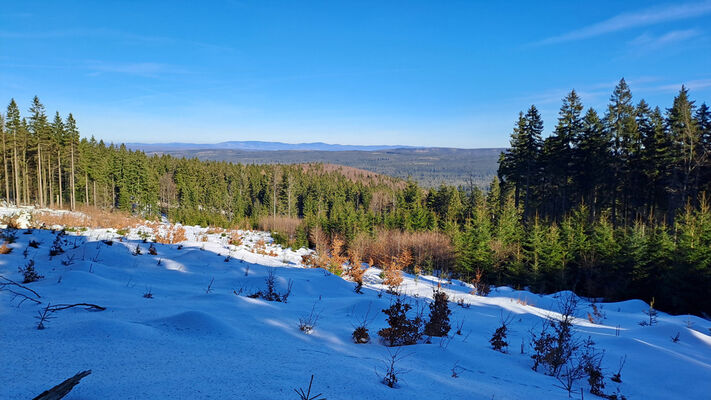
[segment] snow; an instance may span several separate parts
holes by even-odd
[[[556,379],[531,370],[529,331],[539,329],[545,317],[555,314],[557,295],[542,296],[505,287],[495,288],[488,297],[470,295],[471,287],[458,281],[449,283],[432,276],[406,276],[401,289],[409,301],[424,306],[431,297],[433,288],[440,282],[451,298],[452,339],[433,338],[431,343],[402,347],[399,367],[407,371],[396,389],[381,384],[382,370],[390,349],[377,341],[377,331],[386,326],[383,310],[392,302],[381,283],[378,269],[367,270],[363,294],[355,294],[353,283],[319,269],[303,268],[300,257],[310,251],[284,249],[272,243],[268,232],[242,231],[243,245],[229,246],[228,237],[199,227],[185,227],[188,240],[179,246],[155,244],[158,255],[150,255],[142,238],[153,233],[150,225],[132,229],[122,241],[112,228],[67,233],[65,253],[50,259],[49,249],[57,233],[37,229],[26,235],[20,229],[10,254],[0,255],[0,275],[20,282],[22,277],[17,269],[31,259],[44,279],[26,285],[41,294],[44,304],[88,302],[108,308],[102,312],[71,309],[56,312],[44,330],[37,330],[36,314],[43,306],[26,301],[22,304],[7,291],[0,292],[0,361],[0,399],[28,399],[82,370],[93,370],[65,399],[226,398],[271,399],[298,399],[293,388],[306,387],[313,373],[315,391],[330,399],[568,399]],[[673,316],[660,312],[655,326],[639,326],[649,305],[637,299],[623,302],[599,304],[606,317],[599,325],[587,320],[590,304],[582,300],[575,326],[580,337],[590,336],[605,353],[603,364],[608,394],[618,389],[629,399],[711,399],[711,322],[694,316]],[[271,269],[277,277],[278,290],[283,292],[291,279],[294,287],[287,303],[269,302],[244,296],[265,287],[264,279]],[[493,351],[487,342],[503,317],[512,314],[509,354]],[[371,343],[353,344],[351,332],[369,311]],[[298,321],[313,310],[320,314],[317,325],[309,336],[299,330]],[[626,354],[621,385],[608,380]],[[276,256],[256,254],[251,250],[260,238]],[[0,207],[0,216],[33,212],[29,209]],[[37,250],[27,246],[30,240],[42,242]],[[462,336],[452,333],[462,321]],[[458,298],[471,307],[457,307]],[[137,245],[144,254],[132,255]],[[456,364],[459,377],[451,377]],[[679,332],[678,344],[670,339]],[[71,266],[61,263],[73,257]],[[150,290],[152,299],[142,297]]]

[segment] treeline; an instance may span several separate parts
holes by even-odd
[[[443,186],[426,190],[416,184],[352,169],[347,171],[325,165],[244,165],[146,154],[80,137],[72,115],[49,122],[38,98],[34,99],[25,120],[13,100],[8,107],[2,127],[4,169],[0,189],[8,202],[70,208],[82,204],[130,211],[147,217],[163,213],[172,220],[190,224],[250,227],[264,226],[279,231],[278,240],[294,246],[315,245],[314,231],[343,243],[338,252],[362,249],[378,264],[408,252],[409,270],[441,273],[469,280],[478,277],[492,284],[505,284],[546,293],[570,288],[578,294],[615,300],[641,297],[673,312],[711,312],[711,211],[703,193],[709,190],[709,114],[706,105],[696,107],[683,87],[669,110],[652,109],[642,101],[633,107],[628,87],[622,80],[613,94],[608,111],[601,117],[592,108],[583,115],[583,107],[574,91],[564,101],[554,135],[542,140],[543,125],[535,106],[520,116],[512,135],[512,148],[502,155],[498,178],[485,193],[473,185]]]
[[[521,112],[511,138],[511,147],[500,158],[499,176],[504,184],[514,190],[515,203],[523,208],[523,216],[528,221],[536,215],[546,219],[558,220],[567,214],[580,203],[586,204],[593,218],[607,211],[613,226],[628,226],[639,221],[671,224],[679,210],[689,203],[698,206],[701,192],[711,192],[711,114],[706,103],[696,107],[683,86],[673,102],[673,106],[664,112],[658,107],[653,108],[643,100],[634,105],[629,87],[623,78],[614,90],[604,115],[589,107],[586,112],[575,90],[563,99],[557,124],[551,136],[542,140],[543,124],[539,111],[533,105],[525,114]]]

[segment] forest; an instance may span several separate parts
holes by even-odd
[[[91,138],[81,137],[73,114],[49,116],[39,98],[35,97],[24,116],[14,98],[0,118],[3,158],[1,197],[8,203],[70,209],[91,206],[153,218],[164,215],[172,221],[189,224],[268,229],[286,246],[314,246],[321,253],[380,266],[397,265],[413,273],[430,272],[481,284],[504,285],[545,293],[569,289],[580,295],[608,300],[641,298],[666,311],[678,313],[711,313],[711,205],[706,193],[711,193],[711,115],[706,104],[697,105],[683,86],[668,109],[650,106],[643,99],[633,103],[631,91],[623,78],[616,87],[604,112],[585,108],[574,90],[564,98],[553,134],[543,139],[543,121],[535,105],[519,115],[511,135],[511,147],[501,154],[497,175],[484,192],[475,183],[424,188],[414,182],[327,164],[247,165],[143,153]]]

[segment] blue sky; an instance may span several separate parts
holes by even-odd
[[[83,136],[93,135],[107,141],[166,141],[215,142],[229,140],[319,141],[348,144],[398,144],[471,148],[506,146],[518,112],[536,103],[544,115],[547,133],[553,130],[561,98],[574,87],[587,105],[602,111],[618,78],[626,77],[636,99],[644,98],[652,104],[668,108],[681,83],[686,83],[697,102],[711,101],[711,1],[673,2],[630,1],[490,2],[466,1],[281,1],[25,1],[6,2],[0,9],[0,99],[5,105],[13,96],[25,111],[36,93],[50,112],[74,113]]]

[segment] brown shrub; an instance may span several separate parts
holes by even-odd
[[[0,254],[8,254],[12,252],[12,248],[11,248],[7,245],[7,241],[5,241],[0,248]]]
[[[238,231],[233,231],[230,235],[229,242],[230,245],[239,246],[243,243],[243,239],[241,235],[240,235]]]
[[[7,226],[7,229],[20,229],[19,220],[19,216],[17,215],[7,215],[0,218],[0,223],[1,223]]]
[[[400,260],[403,269],[416,272],[423,268],[430,270],[434,269],[446,272],[453,263],[454,257],[454,251],[450,237],[440,232],[404,232],[396,230],[381,230],[376,233],[375,237],[365,241],[362,259],[369,259],[373,265],[383,267],[395,258],[400,258],[405,251],[409,251],[409,260]]]
[[[329,271],[335,274],[340,276],[343,272],[343,266],[347,259],[343,254],[343,248],[345,243],[342,238],[335,235],[331,242],[330,249],[329,259],[327,265]]]
[[[185,228],[181,226],[171,225],[173,226],[163,228],[164,235],[156,228],[154,228],[155,235],[155,242],[163,244],[176,244],[187,240],[185,233]]]
[[[301,219],[284,216],[265,216],[259,219],[258,227],[260,230],[268,232],[277,232],[286,235],[290,241],[294,239],[298,228],[302,221]]]
[[[130,229],[145,223],[144,219],[132,215],[124,211],[103,209],[96,207],[84,206],[79,208],[79,212],[64,212],[58,213],[43,211],[36,211],[32,213],[33,222],[37,225],[59,225],[67,227],[106,228],[121,229]]]

